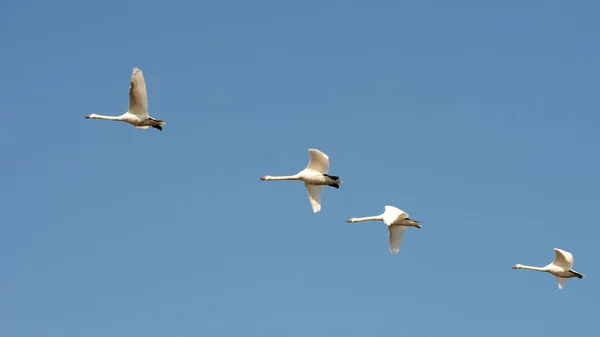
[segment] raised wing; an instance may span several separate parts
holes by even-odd
[[[148,117],[148,108],[147,91],[144,77],[142,71],[138,68],[133,68],[133,71],[130,84],[129,95],[130,96],[129,109],[128,111],[133,114],[137,115],[141,117]]]
[[[555,248],[554,249],[555,253],[555,257],[552,263],[553,264],[564,269],[565,270],[571,270],[573,265],[574,260],[573,259],[573,255],[570,253],[561,249]]]
[[[391,226],[394,222],[402,220],[408,218],[408,214],[405,212],[397,208],[392,206],[387,205],[384,207],[385,211],[383,215],[383,221],[387,226]]]
[[[321,208],[321,193],[323,186],[321,185],[314,185],[306,184],[305,182],[305,184],[308,194],[309,199],[314,213],[320,212]]]
[[[557,276],[556,278],[558,282],[558,287],[559,289],[563,289],[566,283],[567,278],[562,278]]]
[[[313,170],[323,174],[328,174],[330,165],[329,162],[329,157],[322,152],[316,149],[309,149],[310,160],[306,168],[307,169]]]
[[[402,243],[404,231],[405,231],[406,227],[402,226],[388,226],[389,234],[389,248],[391,253],[394,254],[398,254],[400,247]]]

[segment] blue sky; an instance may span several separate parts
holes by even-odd
[[[597,187],[600,176],[598,99],[600,62],[598,2],[507,1],[491,3],[480,1],[190,1],[20,2],[9,0],[0,5],[0,30],[3,34],[0,62],[2,177],[0,243],[0,335],[9,337],[200,336],[489,336],[598,336],[598,246]],[[298,182],[260,182],[259,176],[295,174],[307,165],[309,148],[319,148],[331,157],[331,173],[344,180],[340,190],[324,189],[322,212],[313,215],[304,187]],[[143,69],[148,87],[150,115],[167,121],[163,131],[139,130],[123,123],[83,119],[89,113],[119,115],[127,110],[129,79],[133,66]],[[380,214],[386,204],[398,206],[423,223],[423,229],[408,228],[399,256],[389,254],[385,224],[374,222],[347,224],[345,218]],[[555,246],[575,254],[574,269],[588,276],[582,280],[571,278],[561,292],[553,275],[510,269],[516,263],[542,266],[553,260]]]

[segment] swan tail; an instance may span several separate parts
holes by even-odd
[[[161,124],[159,125],[163,125],[167,123],[166,122],[162,120],[156,119],[151,117],[147,118],[152,121]]]
[[[577,278],[581,279],[586,275],[584,275],[573,270],[570,270],[570,272],[572,272]]]
[[[333,187],[337,189],[341,188],[340,187],[340,185],[338,184],[329,184],[331,185],[327,185]]]

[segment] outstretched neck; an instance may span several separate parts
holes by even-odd
[[[121,120],[121,116],[108,116],[95,114],[91,114],[87,116],[86,117],[86,118],[91,119],[101,119],[106,120],[119,121]]]
[[[301,180],[299,176],[298,175],[284,176],[267,176],[269,175],[262,177],[261,180],[269,181],[284,180]]]
[[[383,220],[383,216],[382,215],[379,215],[375,216],[370,216],[366,217],[352,218],[347,221],[349,222],[353,222],[372,221],[381,221]]]
[[[519,265],[518,269],[526,269],[530,270],[539,271],[543,272],[547,270],[543,267],[540,267],[524,265]]]

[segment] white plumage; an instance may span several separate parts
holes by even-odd
[[[336,176],[332,176],[327,174],[330,168],[329,157],[324,153],[316,149],[309,149],[310,159],[308,164],[305,169],[294,175],[288,176],[272,176],[266,175],[260,178],[262,181],[285,180],[300,180],[304,182],[306,188],[313,212],[315,213],[321,211],[321,194],[323,186],[330,186],[339,189],[339,185],[343,182]]]
[[[586,276],[577,272],[572,269],[574,262],[573,255],[569,252],[558,248],[554,248],[555,256],[553,261],[549,264],[543,267],[538,267],[519,264],[514,265],[511,269],[525,269],[549,273],[555,276],[558,282],[558,288],[563,289],[566,283],[566,279],[576,277],[580,279]]]
[[[107,116],[95,114],[90,114],[86,116],[86,119],[99,119],[126,122],[140,129],[146,129],[150,126],[159,130],[162,131],[162,125],[166,124],[166,122],[151,117],[148,113],[148,102],[146,84],[142,71],[138,68],[133,68],[133,70],[130,82],[129,95],[130,99],[128,111],[119,116]]]
[[[392,254],[396,254],[399,252],[403,239],[403,235],[407,227],[411,226],[414,227],[421,228],[420,222],[409,218],[408,214],[400,209],[387,205],[384,207],[385,211],[381,215],[347,219],[348,223],[367,221],[382,221],[387,225],[389,233],[389,249]]]

